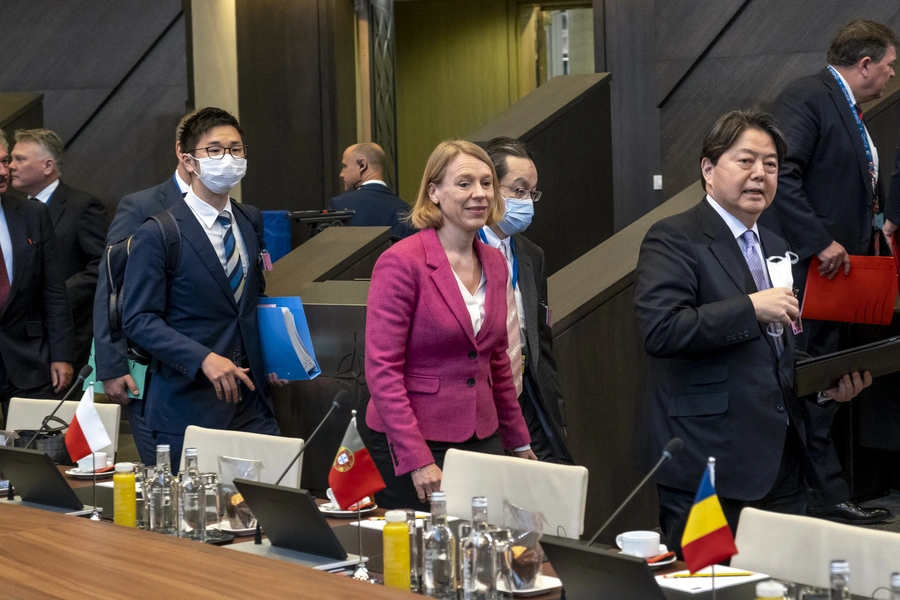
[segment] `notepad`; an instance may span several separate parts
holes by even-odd
[[[884,325],[891,323],[898,292],[898,276],[897,265],[892,257],[852,256],[850,274],[846,276],[841,272],[831,279],[820,276],[818,270],[822,262],[813,256],[809,268],[801,313],[803,319]]]
[[[762,580],[769,579],[769,575],[758,573],[748,576],[738,576],[720,577],[680,578],[666,578],[662,575],[654,577],[661,587],[692,594],[711,592],[714,580],[716,589],[720,589]],[[737,572],[743,570],[724,566],[715,565],[715,573]],[[711,567],[702,568],[698,573],[711,573]],[[689,573],[689,571],[680,571],[676,573]]]

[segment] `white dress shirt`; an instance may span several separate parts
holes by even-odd
[[[506,259],[510,279],[512,278],[513,270],[513,255],[511,245],[513,237],[509,236],[501,240],[490,227],[485,226],[482,231],[488,244],[492,247],[499,249]],[[525,345],[525,334],[526,330],[524,304],[522,295],[517,280],[514,292],[523,348]]]
[[[474,294],[469,291],[454,270],[454,275],[458,283],[462,296],[471,319],[475,336],[477,336],[483,323],[485,315],[486,281],[483,268],[480,281]]]
[[[186,203],[203,228],[219,259],[224,273],[226,268],[226,258],[224,242],[225,228],[216,220],[220,214],[230,214],[237,250],[240,252],[245,278],[249,272],[249,259],[239,226],[234,215],[234,210],[229,199],[221,213],[213,207],[198,197],[190,188],[184,198]]]
[[[40,201],[46,205],[55,190],[56,190],[60,183],[60,180],[57,178],[32,198]]]
[[[707,194],[706,200],[723,219],[736,239],[743,255],[746,251],[742,237],[748,228],[735,217],[727,211]],[[756,223],[750,228],[755,234],[757,239],[756,252],[760,259],[760,264],[764,266],[763,270],[769,284],[771,286],[771,280],[769,276],[766,259],[763,253],[758,227]]]
[[[174,175],[175,181],[178,187],[182,194],[187,193],[190,189],[190,185],[181,178],[176,170]]]
[[[2,249],[4,259],[10,285],[12,287],[13,279],[13,252],[10,234],[4,208],[0,201],[0,249]]]

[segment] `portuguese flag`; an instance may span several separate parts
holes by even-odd
[[[356,424],[356,418],[354,415],[349,424],[328,476],[329,485],[341,510],[345,510],[362,499],[375,493],[385,488],[385,484],[358,432]]]
[[[715,491],[714,479],[715,458],[710,458],[699,487],[694,504],[690,511],[682,539],[682,554],[690,572],[694,573],[708,566],[719,563],[738,553],[734,539]]]

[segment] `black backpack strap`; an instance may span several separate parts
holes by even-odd
[[[170,211],[166,210],[150,217],[158,226],[162,235],[164,244],[166,251],[166,274],[167,288],[171,288],[180,259],[181,241],[180,228],[177,221]]]
[[[233,200],[231,203],[235,210],[240,212],[251,224],[257,237],[258,245],[260,250],[265,249],[265,244],[263,232],[260,231],[257,222],[249,212],[247,208],[241,204]]]

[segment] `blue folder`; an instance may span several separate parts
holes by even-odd
[[[263,354],[263,359],[266,373],[274,373],[281,379],[290,381],[311,380],[320,374],[321,370],[315,356],[311,338],[300,297],[269,297],[260,299],[258,308],[258,323]],[[292,314],[300,340],[314,363],[314,368],[307,370],[302,364],[294,349],[285,324],[282,308],[287,307]]]

